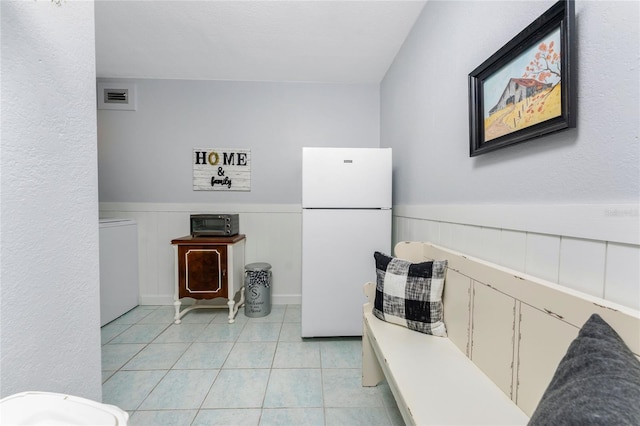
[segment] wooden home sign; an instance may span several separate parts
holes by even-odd
[[[245,149],[201,148],[194,148],[192,160],[193,168],[193,191],[251,191],[251,169],[250,150]]]

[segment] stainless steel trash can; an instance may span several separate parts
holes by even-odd
[[[245,316],[250,317],[263,317],[269,314],[271,310],[271,283],[272,279],[271,264],[263,262],[259,262],[249,264],[245,266],[245,277],[244,281],[245,287]]]

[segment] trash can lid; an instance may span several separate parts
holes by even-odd
[[[252,263],[245,266],[245,270],[250,271],[270,270],[272,266],[268,263],[264,262],[255,262],[257,263]]]

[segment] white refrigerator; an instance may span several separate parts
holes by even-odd
[[[349,336],[362,336],[362,306],[365,301],[362,288],[365,283],[376,279],[374,256],[375,250],[390,254],[392,221],[391,213],[392,193],[392,150],[388,148],[303,148],[302,173],[302,280],[301,337]]]

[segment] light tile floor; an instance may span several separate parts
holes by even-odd
[[[130,425],[292,425],[354,426],[359,425],[404,425],[388,386],[384,383],[374,388],[362,388],[361,383],[361,338],[329,338],[301,339],[300,334],[300,305],[275,305],[269,315],[259,318],[247,318],[241,308],[234,324],[228,324],[226,311],[209,309],[194,310],[183,317],[180,325],[173,324],[173,306],[140,306],[102,327],[103,402],[117,405],[130,413]]]

